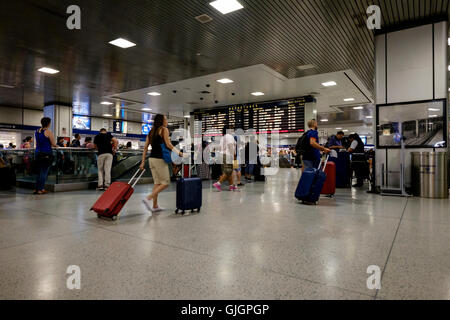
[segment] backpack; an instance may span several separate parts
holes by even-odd
[[[297,155],[303,156],[306,153],[310,146],[310,142],[308,138],[308,134],[309,130],[303,134],[302,137],[300,137],[298,141],[295,150],[296,148]]]

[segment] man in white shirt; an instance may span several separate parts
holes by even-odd
[[[226,125],[223,129],[223,135],[220,142],[220,150],[219,152],[222,158],[222,175],[219,180],[219,181],[212,185],[219,191],[222,191],[221,187],[222,183],[228,180],[230,186],[228,190],[233,191],[238,190],[233,184],[233,162],[235,157],[236,151],[236,142],[234,139],[233,135],[228,133],[229,129]]]

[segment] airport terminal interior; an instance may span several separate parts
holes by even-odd
[[[2,0],[0,18],[0,300],[450,300],[450,240],[449,159],[450,119],[448,110],[450,67],[449,0],[284,0],[126,0]]]

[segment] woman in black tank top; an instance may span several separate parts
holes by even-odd
[[[152,148],[149,161],[151,171],[154,182],[154,187],[152,192],[146,199],[142,200],[150,212],[155,212],[164,210],[158,206],[158,195],[169,186],[170,182],[169,167],[163,158],[162,149],[161,145],[164,144],[170,150],[177,153],[180,157],[184,155],[172,145],[169,136],[169,131],[167,128],[167,119],[164,115],[158,114],[155,118],[153,127],[146,139],[141,165],[140,166],[141,170],[144,170],[146,157],[150,144]]]

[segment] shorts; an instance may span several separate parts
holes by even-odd
[[[150,158],[149,160],[149,164],[154,182],[154,184],[161,185],[169,185],[170,183],[169,167],[167,163],[162,159],[156,158]]]
[[[233,163],[227,164],[227,162],[226,155],[223,156],[222,173],[228,176],[231,176],[233,172]]]

